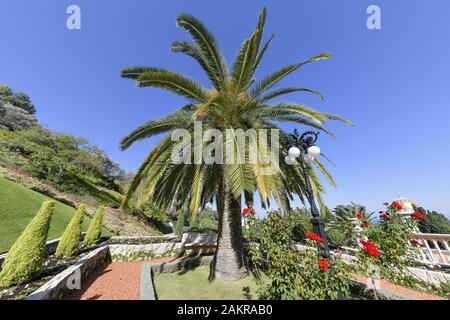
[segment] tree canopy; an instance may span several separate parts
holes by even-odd
[[[33,115],[36,113],[36,109],[29,96],[22,92],[15,92],[8,86],[4,85],[0,85],[0,100],[4,102],[4,103],[8,103],[15,107],[19,108],[27,112],[28,114]]]

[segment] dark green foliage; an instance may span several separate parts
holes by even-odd
[[[103,220],[105,207],[103,206],[99,206],[89,226],[84,239],[84,244],[87,245],[92,245],[96,243],[100,240],[101,236],[102,226],[102,222]]]
[[[183,230],[185,221],[185,214],[183,210],[180,210],[179,213],[178,219],[177,221],[175,233],[179,236],[183,234]]]
[[[305,208],[297,208],[289,212],[289,214],[292,220],[293,225],[292,232],[292,236],[295,241],[300,241],[304,239],[304,234],[309,231],[312,231],[311,214],[309,209]]]
[[[19,108],[27,112],[27,113],[31,115],[35,114],[36,110],[34,105],[32,103],[29,96],[26,94],[22,92],[18,92],[14,93],[8,86],[0,85],[0,100],[6,103],[9,103],[15,107]]]
[[[80,247],[82,231],[82,225],[85,213],[86,213],[86,205],[81,204],[78,208],[62,236],[54,256],[61,257],[71,257],[75,255],[78,251]]]
[[[424,233],[443,234],[450,234],[450,222],[448,218],[443,214],[433,211],[426,210],[423,208],[417,208],[418,211],[425,215],[425,219],[419,223],[419,227],[420,231]]]
[[[27,112],[20,108],[16,107],[9,103],[3,103],[0,99],[0,129],[10,131],[16,131],[29,129],[36,125],[37,121],[35,117]]]
[[[25,283],[29,281],[39,273],[41,269],[45,254],[46,242],[52,214],[54,209],[55,201],[45,201],[39,211],[26,228],[11,248],[3,264],[0,274],[0,287],[6,287],[17,284]]]

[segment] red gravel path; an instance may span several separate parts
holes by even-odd
[[[408,299],[415,300],[446,300],[445,298],[438,296],[430,294],[420,292],[409,289],[392,283],[384,280],[380,280],[380,286],[383,290],[400,295]],[[352,278],[357,281],[362,283],[367,284],[368,278],[364,276],[360,275],[352,274]]]
[[[96,271],[92,272],[90,276],[82,282],[82,288],[70,296],[69,300],[140,300],[140,277],[142,265],[142,262],[118,262],[116,263],[107,263],[97,269]],[[161,259],[154,259],[148,262],[169,262],[174,260],[174,258],[165,258]]]

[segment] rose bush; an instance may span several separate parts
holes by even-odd
[[[250,253],[253,270],[258,276],[258,292],[261,298],[270,300],[289,299],[338,299],[339,293],[345,298],[349,296],[350,278],[349,274],[350,266],[343,261],[339,253],[328,259],[324,258],[323,238],[312,232],[305,233],[306,246],[299,248],[292,238],[292,231],[296,223],[292,215],[282,216],[279,212],[275,211],[269,213],[265,219],[254,223],[251,228],[258,228],[259,242],[250,246]]]

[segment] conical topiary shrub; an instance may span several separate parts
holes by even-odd
[[[86,212],[86,205],[81,204],[78,208],[67,227],[62,236],[57,248],[55,255],[58,257],[70,257],[76,254],[79,249],[81,240],[83,219]]]
[[[84,244],[87,245],[92,245],[96,243],[100,240],[101,235],[102,223],[104,215],[104,211],[105,207],[103,206],[99,206],[89,226],[84,239]]]
[[[191,217],[190,226],[190,232],[198,232],[199,230],[199,226],[198,215],[194,216],[196,217]]]
[[[31,280],[41,271],[45,254],[47,237],[51,219],[54,209],[55,201],[45,201],[41,208],[22,233],[10,249],[3,264],[0,274],[0,287],[8,287],[13,285],[25,283]]]
[[[185,220],[185,215],[184,210],[180,210],[176,226],[175,233],[177,236],[181,236],[183,233],[184,224]]]

